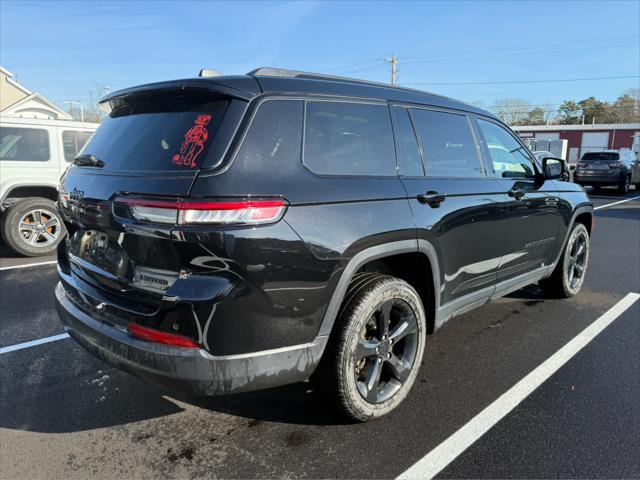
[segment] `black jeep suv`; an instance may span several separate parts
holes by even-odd
[[[450,318],[536,281],[550,296],[574,296],[585,281],[593,207],[580,186],[560,181],[567,167],[560,159],[544,158],[539,168],[530,152],[498,118],[482,110],[438,95],[368,82],[274,69],[258,69],[244,76],[205,77],[146,85],[113,93],[101,102],[109,116],[62,178],[58,204],[70,235],[59,246],[59,283],[56,288],[57,308],[66,330],[82,346],[110,364],[156,384],[203,396],[253,390],[312,379],[353,419],[365,420],[388,413],[406,397],[418,373],[427,336]]]

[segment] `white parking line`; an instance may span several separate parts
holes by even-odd
[[[44,265],[48,265],[57,263],[57,260],[50,260],[52,261],[47,261],[34,263],[19,265],[0,267],[0,271],[7,270],[17,269],[31,267],[39,266]]]
[[[640,199],[640,196],[635,196],[637,197],[634,197],[622,200],[608,204],[602,205],[594,208],[594,210],[597,210],[605,208],[624,203],[638,199]]]
[[[14,345],[5,347],[0,347],[0,354],[8,353],[11,352],[36,346],[69,338],[69,335],[66,333],[56,335]]]
[[[570,341],[506,392],[438,446],[400,475],[397,479],[431,479],[462,453],[512,410],[545,381],[565,364],[635,302],[640,298],[640,293],[628,293],[627,295]]]

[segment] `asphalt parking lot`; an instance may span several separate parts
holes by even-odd
[[[51,259],[13,258],[3,249],[0,268],[0,478],[154,478],[158,477],[213,478],[391,478],[435,473],[442,478],[563,477],[640,478],[640,302],[627,294],[640,291],[640,195],[635,190],[625,197],[605,194],[591,197],[598,210],[585,289],[571,300],[545,300],[533,285],[451,321],[429,339],[419,378],[407,400],[387,418],[365,424],[345,424],[306,383],[259,392],[219,398],[189,398],[145,384],[98,361],[67,338],[13,350],[13,346],[63,333],[52,304],[56,274]],[[538,382],[511,411],[490,421],[490,413],[521,393],[532,371],[555,362],[549,377]],[[578,333],[604,318],[610,322],[565,364],[552,359],[559,350],[576,344]],[[620,301],[629,307],[621,312]]]

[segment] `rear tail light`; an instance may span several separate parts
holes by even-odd
[[[195,349],[200,348],[199,344],[186,336],[164,332],[154,329],[142,326],[134,323],[130,323],[127,328],[131,335],[139,339],[155,343],[163,344],[178,347]]]
[[[143,222],[182,225],[256,225],[276,222],[281,219],[289,203],[282,199],[241,200],[227,201],[192,200],[188,199],[164,200],[125,197],[119,197],[114,200],[114,206],[117,215],[121,216],[120,208],[126,209],[130,217]]]

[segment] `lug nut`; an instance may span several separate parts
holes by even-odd
[[[382,358],[378,358],[378,363],[382,363],[383,359],[382,361]]]
[[[391,353],[387,353],[386,357],[387,355],[387,358],[391,358]]]

